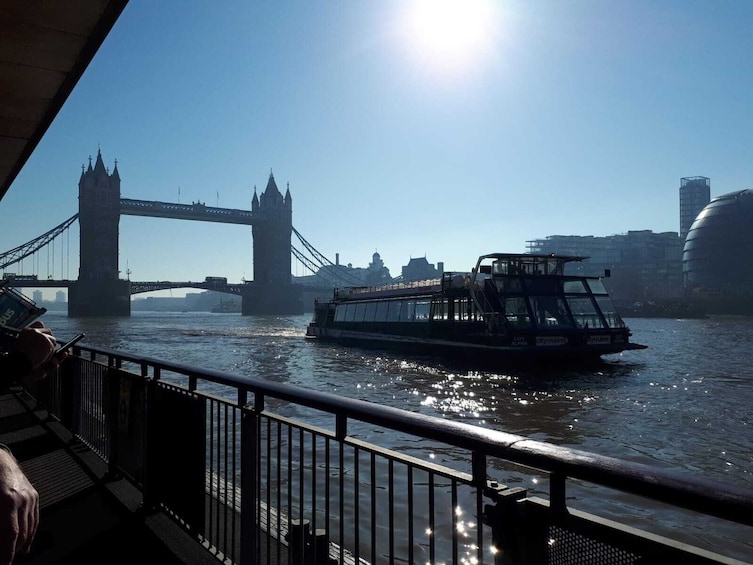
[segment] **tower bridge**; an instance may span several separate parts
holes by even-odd
[[[37,280],[35,276],[19,276],[11,285],[21,287],[68,287],[68,316],[130,316],[130,296],[137,293],[178,288],[195,288],[241,295],[243,314],[303,314],[303,286],[291,281],[291,253],[315,274],[315,265],[334,265],[311,246],[292,226],[292,198],[288,187],[283,197],[271,172],[265,189],[258,196],[255,188],[250,210],[211,207],[199,202],[187,204],[121,198],[121,184],[117,161],[111,173],[106,169],[99,150],[94,166],[90,157],[88,168],[83,167],[79,183],[79,212],[52,230],[30,242],[0,255],[0,270],[19,262],[50,243],[78,219],[80,230],[80,258],[78,280]],[[253,241],[253,278],[252,282],[230,283],[220,280],[135,282],[119,278],[119,220],[122,215],[142,216],[247,225],[251,226]],[[314,259],[309,259],[290,243],[294,232]],[[341,284],[357,284],[359,281],[342,279]]]
[[[99,150],[93,167],[90,157],[88,168],[82,170],[79,185],[80,261],[78,281],[69,287],[69,316],[130,315],[130,281],[119,279],[119,221],[121,215],[147,216],[251,225],[253,238],[253,282],[246,287],[242,295],[242,314],[294,314],[303,312],[302,289],[291,281],[292,200],[289,189],[283,197],[271,172],[265,190],[258,196],[255,189],[250,211],[213,208],[200,203],[189,205],[128,199],[121,198],[121,181],[116,161],[112,173],[108,172]]]

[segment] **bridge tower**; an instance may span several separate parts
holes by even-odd
[[[69,289],[69,316],[83,317],[88,316],[130,316],[130,281],[119,279],[118,260],[120,205],[120,179],[116,161],[112,174],[107,170],[98,149],[96,164],[92,167],[90,156],[88,168],[82,172],[79,184],[80,267],[78,281]]]
[[[252,228],[254,273],[251,294],[244,295],[242,305],[242,313],[246,315],[263,314],[303,314],[302,287],[292,283],[291,268],[292,200],[288,186],[284,197],[280,192],[271,171],[268,182],[261,196],[257,196],[255,189],[252,201],[254,220]]]

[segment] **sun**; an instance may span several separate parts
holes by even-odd
[[[414,0],[404,4],[404,12],[401,18],[406,39],[414,55],[424,62],[451,71],[472,65],[488,53],[493,47],[495,37],[496,5],[495,0]]]

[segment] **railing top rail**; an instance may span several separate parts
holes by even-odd
[[[648,465],[529,439],[523,436],[430,416],[325,392],[210,369],[170,362],[161,359],[77,344],[75,352],[86,351],[141,365],[151,366],[166,371],[296,403],[301,405],[401,432],[422,437],[478,453],[568,477],[578,479],[744,524],[753,525],[753,491],[732,485],[723,484],[703,478],[685,475]]]

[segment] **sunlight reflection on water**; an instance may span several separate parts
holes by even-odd
[[[610,356],[600,366],[584,369],[539,367],[534,371],[519,368],[495,372],[453,366],[428,358],[406,358],[383,351],[371,351],[312,341],[303,337],[310,316],[253,318],[230,314],[175,313],[136,313],[127,319],[70,319],[57,313],[45,313],[44,321],[62,338],[84,330],[89,344],[318,390],[490,428],[595,453],[661,466],[753,489],[753,368],[749,361],[748,345],[753,339],[753,320],[629,320],[635,341],[648,344],[650,349]],[[423,453],[425,442],[353,428],[361,439],[407,453]],[[536,479],[503,467],[499,469],[507,484],[539,489]],[[432,462],[459,467],[466,465],[452,448],[432,449]]]

